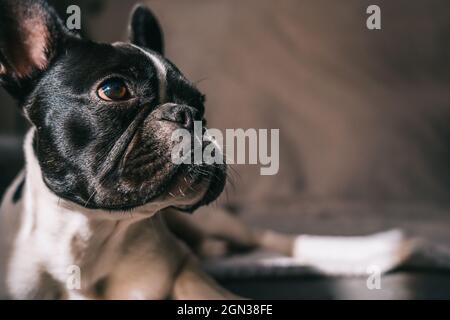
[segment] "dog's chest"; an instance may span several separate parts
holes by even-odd
[[[171,283],[172,277],[178,267],[178,255],[177,248],[171,248],[164,244],[166,235],[162,233],[155,234],[153,229],[145,222],[139,222],[130,227],[129,222],[103,223],[93,226],[81,220],[75,219],[67,222],[57,228],[47,229],[49,226],[42,225],[26,238],[21,235],[17,238],[16,245],[11,257],[8,281],[15,297],[26,298],[60,297],[65,298],[97,298],[105,294],[120,298],[164,298]],[[144,274],[150,274],[151,281],[145,283],[138,279]]]
[[[54,290],[61,292],[76,291],[87,291],[100,279],[110,273],[120,260],[122,234],[119,226],[114,223],[107,223],[93,227],[90,222],[86,220],[81,216],[47,219],[41,218],[37,215],[32,219],[24,217],[34,221],[24,221],[16,238],[14,249],[11,253],[9,262],[8,283],[15,296],[24,297],[34,296]]]

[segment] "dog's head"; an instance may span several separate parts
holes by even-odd
[[[175,129],[184,128],[192,131],[194,121],[204,121],[204,97],[163,54],[163,38],[158,22],[149,10],[141,6],[136,7],[131,16],[130,43],[101,44],[90,41],[68,31],[52,9],[42,0],[0,0],[0,82],[19,101],[24,113],[35,129],[33,148],[42,171],[43,179],[50,190],[60,197],[92,209],[125,210],[156,202],[180,208],[188,211],[214,200],[222,192],[225,181],[225,165],[175,164],[171,156],[174,143],[171,138]]]

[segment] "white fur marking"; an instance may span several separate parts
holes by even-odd
[[[136,45],[130,44],[133,47],[137,49],[148,57],[153,63],[157,71],[158,80],[159,84],[159,100],[160,104],[162,104],[166,102],[167,77],[167,70],[164,64],[159,56],[146,51]]]

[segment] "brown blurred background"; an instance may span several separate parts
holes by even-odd
[[[258,166],[235,166],[234,185],[220,201],[241,212],[244,218],[259,224],[289,231],[323,233],[359,233],[399,226],[446,241],[450,223],[450,216],[447,209],[450,197],[450,2],[446,0],[397,1],[333,0],[155,0],[146,2],[159,18],[165,32],[167,55],[207,96],[207,115],[211,128],[280,128],[280,170],[277,176],[260,176]],[[81,7],[84,32],[96,41],[111,42],[125,39],[129,13],[136,0],[103,0],[61,1],[53,1],[64,15],[68,4],[77,4]],[[23,133],[26,127],[6,94],[0,91],[1,110],[0,131],[7,146],[13,144],[11,136]],[[381,6],[382,30],[371,31],[366,28],[366,9],[371,3]],[[3,178],[14,173],[10,159],[4,155]]]

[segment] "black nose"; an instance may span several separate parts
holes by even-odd
[[[161,107],[163,108],[161,115],[161,120],[171,121],[179,124],[183,127],[187,129],[193,129],[194,125],[195,115],[196,117],[197,112],[194,108],[184,105],[169,104]]]

